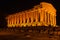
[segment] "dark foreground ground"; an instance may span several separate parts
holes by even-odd
[[[9,29],[5,30],[5,29],[1,31],[0,32],[0,40],[60,40],[60,37],[57,33],[57,32],[50,31],[48,34],[48,30],[44,31],[43,30],[39,31],[35,30],[37,29],[33,30],[26,30],[28,31],[23,30],[19,30],[15,29],[15,32],[12,28],[11,30]]]

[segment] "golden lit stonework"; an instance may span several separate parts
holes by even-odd
[[[44,2],[41,2],[40,5],[37,5],[35,6],[31,9],[24,11],[14,14],[10,15],[6,17],[8,25],[7,23],[8,28],[9,27],[16,27],[14,26],[19,27],[25,26],[23,27],[29,26],[27,27],[32,26],[49,26],[50,25],[55,27],[56,25],[56,10],[53,6],[52,4]]]

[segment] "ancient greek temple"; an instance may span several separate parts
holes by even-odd
[[[56,10],[53,6],[52,4],[45,2],[41,2],[40,4],[35,6],[32,8],[28,10],[23,11],[10,15],[9,14],[6,18],[7,22],[7,26],[10,27],[22,27],[23,26],[24,27],[29,26],[27,27],[36,26],[47,26],[48,27],[50,25],[54,27],[56,26]]]

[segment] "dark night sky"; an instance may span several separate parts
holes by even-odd
[[[1,0],[0,3],[0,25],[4,25],[2,24],[6,25],[5,20],[6,22],[5,18],[4,20],[5,16],[7,16],[7,15],[15,13],[21,11],[26,10],[31,8],[35,5],[39,4],[41,2],[43,2],[43,1],[43,0],[16,0],[17,1],[13,0]],[[53,4],[53,5],[57,10],[57,24],[60,25],[59,21],[60,22],[59,20],[60,20],[59,18],[60,16],[59,12],[60,14],[60,1],[58,0],[44,0],[44,1],[45,2],[48,2]]]

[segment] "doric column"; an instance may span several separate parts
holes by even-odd
[[[19,15],[19,26],[21,26],[21,15]]]
[[[53,16],[53,27],[55,23],[54,22],[55,21],[54,18],[54,14]]]
[[[53,16],[51,16],[51,23],[53,26]]]
[[[52,18],[51,17],[52,17],[50,13],[50,24],[51,26],[52,24]]]
[[[55,22],[54,18],[54,14],[53,17],[53,27],[54,25],[54,20]]]
[[[52,16],[52,27],[53,25],[53,14]]]
[[[23,17],[23,21],[24,19],[23,23],[25,23],[25,16],[26,16],[24,12]]]
[[[49,15],[49,26],[51,24],[50,17],[50,12]]]
[[[10,20],[10,24],[12,27],[12,16]]]
[[[56,26],[56,16],[54,14],[54,26]]]
[[[46,11],[46,24],[48,24],[48,13]]]
[[[31,11],[31,23],[33,23],[33,15]]]
[[[52,25],[52,15],[50,13],[50,25]]]
[[[53,15],[53,25],[55,25],[54,21],[55,22],[54,18],[55,20],[55,18]]]
[[[17,16],[15,16],[15,22],[17,28]]]
[[[12,26],[11,25],[11,19],[9,17],[8,22],[8,27]]]
[[[12,28],[13,26],[13,16],[12,18]]]
[[[41,14],[40,19],[41,17],[40,21],[43,26],[42,22],[43,24],[43,10],[41,10]]]
[[[45,26],[45,11],[43,9],[43,20]]]
[[[19,22],[18,24],[20,25],[20,15],[18,16]]]
[[[31,23],[33,23],[33,17],[31,17]]]
[[[45,25],[46,23],[47,18],[46,20],[47,16],[46,14],[47,14],[45,10]]]
[[[16,24],[17,27],[19,24],[19,19],[18,14],[16,18],[16,22],[17,26]]]
[[[53,27],[55,23],[54,22],[55,21],[54,18],[54,14],[53,16]]]
[[[55,16],[55,27],[56,25],[56,14]]]
[[[10,22],[11,28],[12,26],[12,22],[13,24],[12,20],[13,21],[11,16]]]
[[[41,12],[39,12],[40,16],[40,23],[41,21]],[[41,11],[41,10],[40,9],[40,11]]]
[[[16,15],[15,17],[15,20],[14,23],[16,27]]]
[[[22,20],[22,15],[20,13],[19,18],[19,25],[21,28]]]
[[[13,27],[15,27],[15,17],[14,15],[12,19],[13,23]]]
[[[38,14],[35,10],[36,20],[37,23],[38,21]]]
[[[30,16],[27,12],[26,16],[27,14],[27,23],[29,23],[29,16]]]
[[[17,14],[16,16],[16,28],[18,26],[17,21],[18,21]]]
[[[49,12],[48,14],[48,26],[49,24]]]

